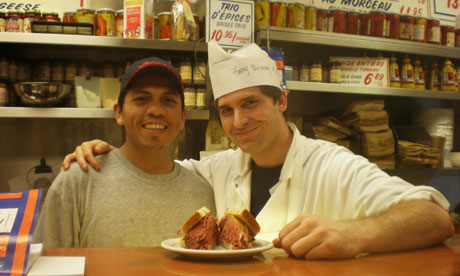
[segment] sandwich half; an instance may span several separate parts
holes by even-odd
[[[251,248],[255,237],[260,231],[260,227],[252,214],[246,209],[230,209],[226,211],[224,216],[220,219],[219,224],[220,231],[219,238],[219,244],[223,246],[228,249],[244,249]]]
[[[181,229],[182,237],[180,243],[181,247],[191,249],[196,249],[207,250],[211,249],[216,245],[219,233],[217,225],[217,220],[210,212],[206,207],[202,207],[193,214],[183,225]]]

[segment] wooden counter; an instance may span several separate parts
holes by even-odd
[[[222,261],[199,261],[187,259],[179,255],[160,248],[56,248],[44,250],[44,255],[55,256],[86,256],[85,276],[146,275],[230,275],[234,276],[255,275],[355,275],[434,275],[438,276],[447,275],[460,275],[460,234],[448,239],[445,244],[430,248],[385,254],[372,254],[351,259],[340,260],[307,261],[288,257],[285,252],[279,249],[271,249],[250,259],[226,262]]]

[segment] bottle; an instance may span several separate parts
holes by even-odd
[[[415,88],[418,89],[425,89],[425,83],[424,70],[420,60],[419,60],[417,56],[414,63],[414,76]]]
[[[394,87],[399,88],[401,87],[401,82],[400,77],[399,66],[396,58],[393,53],[390,58],[390,65],[389,63],[390,71],[390,87]]]
[[[402,71],[401,78],[401,87],[404,88],[415,88],[414,71],[410,58],[406,55],[403,61]]]
[[[341,63],[337,61],[331,63],[330,72],[329,76],[330,78],[330,83],[335,83],[340,84],[342,79],[341,77],[342,73],[341,67]]]
[[[446,59],[443,66],[441,73],[441,90],[444,91],[457,91],[456,82],[457,82],[456,77],[456,72],[450,60]]]
[[[193,85],[189,84],[184,84],[184,104],[186,109],[188,110],[195,109],[196,105],[196,97],[195,88]]]
[[[440,78],[439,80],[440,74],[439,69],[439,65],[436,60],[433,60],[430,72],[429,83],[428,88],[431,90],[440,90]]]
[[[206,110],[207,108],[207,100],[206,85],[200,84],[198,85],[196,85],[196,90],[195,88],[196,94],[196,109],[199,110]]]
[[[318,59],[313,61],[310,70],[310,81],[313,82],[322,82],[322,64],[321,60]]]

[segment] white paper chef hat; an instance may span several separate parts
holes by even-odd
[[[249,44],[229,54],[215,42],[208,42],[208,49],[209,71],[214,96],[214,99],[241,89],[255,86],[264,85],[274,86],[280,88],[281,76],[277,70],[275,61],[270,58],[267,53],[254,43]]]

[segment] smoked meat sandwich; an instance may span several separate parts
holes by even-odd
[[[194,212],[192,216],[184,223],[180,231],[183,235],[180,242],[181,247],[191,249],[197,249],[208,250],[213,248],[217,243],[219,232],[217,225],[217,219],[211,215],[210,210],[205,207],[203,207],[198,210]]]
[[[228,209],[223,217],[220,219],[219,224],[220,231],[219,238],[219,244],[223,246],[228,249],[242,249],[251,248],[255,237],[260,231],[260,227],[252,214],[246,209]]]

